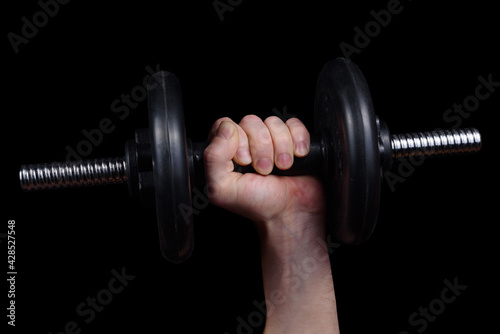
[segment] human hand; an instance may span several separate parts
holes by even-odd
[[[211,202],[219,206],[255,221],[261,240],[262,264],[267,313],[265,333],[338,333],[338,324],[334,291],[328,252],[325,246],[325,204],[322,186],[318,179],[309,175],[288,177],[269,175],[275,164],[280,170],[292,167],[294,157],[302,157],[308,155],[310,142],[309,134],[302,122],[294,118],[284,123],[277,117],[269,117],[264,122],[256,116],[245,116],[238,125],[229,118],[221,118],[214,123],[209,135],[210,144],[204,152],[205,172]],[[234,171],[233,160],[240,165],[252,164],[257,173],[240,174]]]
[[[210,188],[211,200],[214,204],[246,217],[257,223],[259,227],[267,229],[272,227],[272,222],[284,221],[286,217],[294,217],[298,215],[323,216],[325,209],[322,186],[314,176],[281,177],[270,174],[275,164],[279,169],[286,170],[292,166],[294,157],[304,157],[309,153],[310,139],[308,131],[300,120],[293,118],[284,123],[276,116],[269,117],[263,122],[258,116],[250,115],[244,117],[238,125],[229,118],[222,118],[216,121],[212,127],[208,138],[211,143],[204,153],[207,181]],[[247,165],[251,163],[253,167],[259,174],[254,173],[242,174],[233,172],[232,160],[241,165]]]

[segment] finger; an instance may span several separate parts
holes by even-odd
[[[236,192],[234,178],[242,174],[237,173],[233,173],[234,167],[232,160],[238,148],[238,132],[234,123],[230,121],[221,121],[210,143],[204,152],[205,173],[208,187],[212,189],[210,198],[213,203],[220,205],[221,200],[235,198]]]
[[[239,144],[238,148],[234,157],[235,162],[239,164],[244,166],[250,164],[252,161],[250,153],[249,148],[248,138],[244,130],[237,124],[228,117],[224,117],[217,120],[213,125],[209,133],[208,137],[208,141],[211,141],[214,136],[219,128],[220,124],[224,121],[230,122],[234,124],[238,130],[239,140]]]
[[[293,163],[294,147],[293,143],[292,136],[288,127],[281,119],[275,116],[269,116],[264,122],[268,128],[270,132],[272,138],[274,153],[274,161],[276,165],[279,169],[284,170],[289,169]]]
[[[254,115],[248,115],[243,118],[239,124],[246,133],[248,137],[249,148],[251,156],[253,168],[259,173],[263,175],[267,175],[271,173],[274,165],[274,159],[271,135],[268,128],[260,118]]]
[[[292,137],[294,149],[294,154],[298,157],[302,157],[306,156],[309,152],[310,146],[310,135],[307,129],[303,123],[299,119],[295,118],[291,118],[285,123],[288,127]]]

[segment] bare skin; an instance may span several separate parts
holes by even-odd
[[[284,123],[277,117],[270,117],[263,121],[258,116],[250,115],[244,117],[239,124],[228,118],[221,118],[214,123],[209,135],[210,144],[204,154],[207,181],[210,191],[210,200],[214,204],[248,218],[256,224],[260,236],[264,287],[267,309],[265,334],[288,333],[319,333],[330,334],[339,333],[335,296],[329,257],[325,242],[325,229],[324,225],[325,207],[323,190],[320,182],[313,176],[301,176],[289,177],[269,175],[275,165],[282,170],[292,167],[294,157],[303,157],[309,153],[310,139],[308,131],[300,120],[293,118]],[[241,165],[251,164],[259,174],[241,174],[233,171],[233,160]]]

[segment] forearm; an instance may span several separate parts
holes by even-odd
[[[295,216],[287,221],[270,222],[260,225],[264,289],[267,306],[266,334],[287,333],[287,334],[298,333],[304,334],[311,333],[321,333],[330,334],[339,333],[334,288],[328,252],[326,245],[324,224],[318,222],[324,221],[323,217],[313,217],[305,216]]]

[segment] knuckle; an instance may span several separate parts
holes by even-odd
[[[220,158],[219,157],[218,151],[216,146],[212,143],[204,150],[203,155],[204,162],[209,163],[217,162]]]
[[[283,122],[279,117],[275,116],[270,116],[266,118],[264,122],[268,127],[271,126],[281,127],[284,123]]]
[[[218,119],[216,119],[218,120],[214,122],[216,123],[220,123],[226,121],[232,122],[232,121],[229,117],[225,116],[227,117],[222,117]]]
[[[229,117],[224,117],[217,119],[213,124],[210,130],[210,132],[212,135],[216,132],[220,125],[223,121],[228,121],[234,123]],[[210,135],[209,136],[210,138]]]
[[[308,131],[304,124],[299,120],[295,118],[296,119],[291,119],[287,121],[287,125],[291,132],[294,140],[299,141],[304,141],[308,140],[309,136],[310,136]]]
[[[251,114],[243,117],[240,123],[247,123],[262,122],[261,118],[255,115]]]
[[[259,142],[263,145],[267,145],[271,144],[272,140],[269,130],[266,128],[262,128],[259,132],[258,138]]]
[[[271,116],[266,119],[266,124],[270,130],[271,135],[274,143],[279,145],[288,142],[291,138],[290,132],[288,128],[285,124],[279,117],[275,116]]]
[[[217,119],[214,124],[213,127],[214,131],[215,130],[219,127],[222,122],[227,121],[233,123],[235,123],[228,117],[224,117]]]
[[[215,122],[218,123],[216,122],[221,123],[223,121],[228,121],[232,122],[231,118],[227,117],[221,117],[223,118],[220,118]]]
[[[306,134],[298,134],[293,136],[293,141],[296,143],[309,143],[310,141],[310,137],[308,133],[304,133]]]
[[[299,119],[294,117],[295,118],[291,118],[286,121],[286,125],[290,127],[290,128],[294,128],[305,127],[303,123]]]

